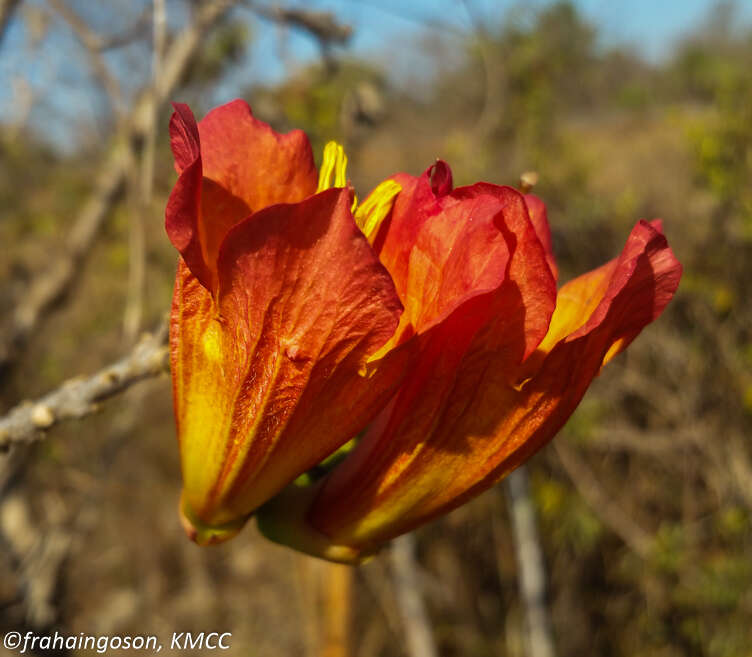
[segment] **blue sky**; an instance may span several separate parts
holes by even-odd
[[[461,46],[460,36],[472,30],[473,20],[489,25],[498,24],[513,6],[532,10],[551,4],[550,0],[435,0],[360,0],[288,0],[282,4],[333,12],[355,30],[348,52],[365,57],[379,57],[399,73],[423,76],[430,61],[417,45],[426,33],[443,37],[447,47]],[[101,97],[92,92],[83,52],[61,22],[54,23],[47,38],[34,43],[19,16],[12,22],[0,49],[0,121],[12,121],[23,109],[18,85],[31,89],[35,102],[32,120],[36,126],[56,125],[54,139],[75,133],[75,126],[95,124],[103,108]],[[573,0],[587,19],[596,26],[603,46],[618,44],[631,45],[649,59],[658,59],[666,55],[681,36],[698,27],[710,16],[716,0]],[[253,40],[244,62],[233,71],[208,101],[215,104],[236,96],[253,83],[272,82],[281,78],[293,67],[304,65],[318,57],[317,45],[311,38],[293,30],[282,31],[267,21],[253,20],[247,9],[237,9],[234,18],[251,24]],[[114,56],[125,81],[137,82],[148,69],[148,61],[139,50],[129,55],[121,51]],[[100,22],[107,21],[109,2],[86,4],[92,0],[71,0],[72,5]],[[739,24],[752,24],[752,0],[741,0],[737,3]],[[168,0],[171,22],[179,22],[182,0]],[[27,11],[47,7],[45,0],[24,0],[21,7]],[[135,0],[131,5],[111,1],[115,6],[128,8],[135,16],[147,0]]]
[[[413,0],[409,4],[403,0],[311,0],[305,4],[312,8],[331,11],[356,29],[350,48],[357,53],[379,52],[386,45],[407,43],[425,28],[441,32],[440,24],[462,31],[471,29],[473,18],[493,22],[500,21],[510,8],[522,6],[533,9],[551,4],[548,0],[468,0]],[[625,44],[635,46],[646,58],[656,60],[666,55],[681,36],[702,24],[717,3],[713,0],[573,0],[575,4],[589,21],[596,25],[604,45]],[[269,55],[275,50],[271,43],[275,36],[273,30],[265,29],[256,35],[258,40],[253,53],[253,67],[258,77],[276,77],[284,72],[279,60]],[[316,45],[304,36],[291,34],[287,46],[294,57],[304,61],[316,56]],[[752,21],[752,0],[741,0],[737,5],[739,17],[744,24]]]

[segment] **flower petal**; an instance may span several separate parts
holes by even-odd
[[[217,282],[216,261],[220,246],[229,229],[254,211],[271,204],[300,201],[316,192],[317,175],[309,142],[304,133],[298,130],[285,135],[278,134],[267,124],[254,118],[249,107],[243,100],[237,100],[213,110],[197,125],[189,106],[177,103],[173,104],[175,111],[170,122],[171,144],[179,177],[168,202],[166,217],[166,227],[168,235],[188,266],[206,288],[215,293]]]
[[[202,146],[199,137],[199,129],[188,105],[173,103],[174,112],[170,122],[171,144],[179,176],[169,198],[166,210],[166,231],[171,241],[181,254],[184,262],[207,290],[215,292],[217,281],[216,260],[221,242],[230,228],[250,214],[250,208],[246,203],[212,180],[203,176]]]
[[[369,367],[368,376],[362,376],[367,359],[393,334],[402,309],[389,276],[352,220],[348,190],[332,189],[295,204],[277,205],[259,211],[230,230],[219,252],[218,306],[182,265],[176,283],[171,332],[174,390],[184,478],[184,514],[190,523],[227,528],[243,521],[258,505],[362,430],[392,394],[404,371],[406,352]]]
[[[547,216],[547,211],[544,202],[537,196],[527,193],[524,197],[530,217],[538,237],[546,253],[546,257],[554,279],[558,280],[558,271],[553,252],[553,245],[550,227]]]
[[[432,217],[442,212],[439,199],[451,191],[452,179],[451,171],[446,163],[440,161],[435,165],[429,167],[421,176],[417,177],[402,173],[391,177],[402,189],[395,199],[389,218],[383,222],[380,234],[373,239],[374,247],[395,282],[400,298],[404,299],[406,295],[410,255],[423,225]]]
[[[502,209],[496,219],[496,225],[510,245],[514,253],[505,277],[519,288],[514,313],[520,313],[525,317],[522,321],[524,340],[521,359],[509,361],[515,364],[527,358],[537,347],[546,334],[554,308],[556,296],[555,275],[550,268],[549,253],[541,241],[538,226],[532,221],[525,198],[512,188],[485,183],[478,183],[471,186],[456,189],[452,195],[461,200],[492,197]],[[492,341],[488,341],[487,348],[497,348]],[[511,312],[508,305],[502,312],[507,314]],[[504,323],[504,316],[499,318]]]
[[[562,339],[570,340],[588,332],[590,326],[607,310],[604,299],[617,294],[619,287],[629,283],[633,292],[630,306],[626,307],[622,318],[623,334],[615,343],[619,349],[609,353],[609,359],[627,347],[645,326],[657,318],[673,296],[681,276],[681,267],[667,244],[661,228],[661,224],[659,220],[650,223],[642,221],[637,224],[631,233],[624,249],[619,257],[599,267],[568,282],[558,292],[556,309],[548,332],[540,346],[540,353],[547,353]],[[650,268],[643,262],[641,267],[639,257],[647,258]]]
[[[302,130],[294,130],[286,134],[277,133],[268,124],[255,118],[250,107],[245,101],[238,99],[210,111],[198,125],[201,140],[204,175],[244,202],[254,211],[276,203],[292,203],[301,201],[317,191],[318,177],[309,140]]]
[[[545,255],[521,195],[511,188],[481,183],[451,191],[451,173],[443,162],[427,170],[419,179],[399,173],[394,180],[404,187],[396,198],[380,251],[380,258],[392,276],[405,309],[399,329],[384,351],[401,342],[414,333],[425,333],[471,298],[499,288],[506,275],[510,252],[505,233],[514,224],[512,231],[525,236],[521,243],[529,252],[526,258],[515,258],[515,267],[527,270],[514,272],[514,276],[536,277],[535,285],[548,292],[529,299],[528,324],[536,328],[528,333],[524,358],[533,351],[543,336],[553,306],[554,280],[543,259]],[[512,249],[517,247],[516,237],[512,242]],[[543,310],[542,316],[532,310]]]
[[[555,287],[542,248],[531,223],[522,196],[513,189],[486,185],[475,185],[452,192],[453,203],[472,208],[473,221],[483,215],[478,204],[486,204],[494,209],[491,225],[504,244],[503,269],[494,287],[475,291],[441,321],[419,336],[420,357],[389,409],[382,414],[351,456],[329,476],[311,512],[311,521],[318,531],[335,539],[338,544],[362,547],[375,545],[402,531],[400,522],[411,524],[424,521],[423,513],[437,513],[473,482],[479,468],[490,467],[485,456],[474,457],[473,450],[492,441],[469,433],[479,396],[493,395],[497,388],[508,388],[516,367],[542,340],[554,309]],[[473,247],[485,256],[490,245],[478,239]],[[447,274],[461,278],[463,270],[449,268]],[[487,415],[497,416],[501,409],[484,409]],[[435,216],[426,225],[439,224]],[[494,268],[485,263],[478,270]],[[393,518],[402,518],[397,525],[392,525]],[[487,388],[493,376],[493,388]],[[462,258],[458,264],[469,264]]]
[[[615,345],[621,349],[662,312],[678,286],[681,268],[659,230],[642,221],[632,232],[620,257],[615,262],[576,279],[562,289],[549,335],[541,345],[537,370],[518,385],[511,384],[506,369],[510,360],[503,350],[468,349],[438,414],[422,418],[419,395],[411,414],[399,414],[404,385],[386,421],[381,419],[348,459],[325,479],[307,516],[314,532],[328,536],[332,543],[368,554],[384,542],[454,508],[491,486],[542,447],[566,422]],[[426,395],[435,383],[425,376],[430,383],[422,389]]]

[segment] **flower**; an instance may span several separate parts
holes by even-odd
[[[166,208],[166,234],[180,253],[171,314],[170,345],[174,405],[183,479],[181,514],[187,534],[201,545],[233,537],[258,506],[362,430],[391,397],[404,372],[406,350],[393,350],[384,358],[373,356],[393,335],[403,309],[393,282],[351,214],[352,192],[346,186],[344,153],[334,144],[328,145],[321,173],[316,171],[308,138],[298,130],[282,136],[254,117],[244,101],[235,101],[211,111],[198,125],[187,105],[175,104],[170,126],[171,144],[179,176]],[[378,223],[395,192],[384,191],[381,202],[357,210],[360,223]]]
[[[385,542],[459,506],[493,485],[547,443],[567,421],[601,367],[631,342],[644,327],[660,315],[678,287],[682,269],[667,244],[659,222],[638,222],[619,257],[556,290],[556,271],[545,207],[537,197],[485,182],[452,190],[451,170],[440,161],[418,178],[399,173],[392,181],[400,186],[390,214],[370,240],[391,277],[404,308],[397,330],[379,352],[380,358],[405,341],[416,343],[417,355],[399,389],[352,451],[318,482],[291,486],[259,510],[259,527],[269,538],[327,559],[355,563],[376,552]]]

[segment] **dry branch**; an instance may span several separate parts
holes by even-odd
[[[146,335],[127,356],[87,378],[78,378],[70,380],[54,391],[35,401],[22,403],[0,419],[0,450],[6,450],[15,444],[31,442],[40,438],[45,430],[64,420],[84,417],[96,411],[99,402],[123,391],[139,381],[159,375],[167,370],[168,351],[167,344],[167,328],[165,323],[154,335]]]
[[[152,105],[152,114],[145,134],[138,175],[133,171],[129,179],[131,212],[129,238],[129,284],[123,321],[124,337],[129,344],[133,342],[141,327],[146,281],[146,219],[153,195],[158,113],[158,107],[156,103]],[[153,0],[152,90],[154,94],[158,94],[161,87],[161,70],[167,36],[166,4],[164,0]],[[138,154],[134,147],[133,159],[138,161]]]
[[[415,554],[415,539],[413,534],[406,534],[393,541],[390,552],[394,583],[398,606],[400,611],[406,637],[407,653],[410,657],[438,657],[438,652],[417,573],[417,564]]]
[[[24,600],[26,622],[33,628],[42,629],[51,627],[57,619],[58,613],[55,596],[62,567],[68,555],[73,538],[70,529],[65,527],[64,519],[65,515],[64,506],[61,501],[53,505],[51,516],[45,518],[44,532],[40,528],[25,495],[15,492],[2,498],[0,506],[0,535],[9,551],[19,576],[21,593]],[[53,500],[51,495],[47,501]]]
[[[0,0],[0,43],[1,43],[9,23],[14,11],[20,2],[20,0]]]
[[[126,46],[147,36],[152,14],[151,7],[147,4],[139,16],[133,21],[132,25],[115,34],[104,36],[106,35],[96,34],[95,39],[91,44],[97,51],[105,51],[112,50]]]
[[[152,13],[150,6],[147,4],[142,12],[134,21],[132,25],[117,33],[105,36],[96,32],[76,13],[60,0],[49,0],[53,6],[69,24],[88,50],[99,53],[123,47],[148,36]]]
[[[510,474],[506,480],[506,486],[518,566],[518,578],[521,597],[525,610],[528,644],[528,657],[555,657],[556,653],[550,621],[546,604],[546,575],[543,554],[537,528],[534,508],[530,493],[529,478],[526,467],[522,466]]]
[[[332,13],[308,10],[301,8],[286,8],[270,6],[266,7],[253,4],[252,8],[258,15],[273,21],[295,27],[307,32],[319,41],[322,46],[333,44],[346,44],[352,35],[352,28],[348,25],[340,23]]]
[[[156,110],[179,83],[195,53],[203,42],[204,35],[234,3],[234,0],[217,0],[201,4],[192,21],[174,40],[165,56],[158,88],[154,89],[151,84],[140,96],[128,120],[124,121],[113,139],[113,144],[94,189],[70,231],[66,245],[61,249],[59,257],[33,279],[13,313],[10,323],[0,338],[0,368],[8,364],[34,331],[41,318],[67,291],[74,281],[75,275],[86,255],[90,251],[107,215],[125,182],[131,160],[128,151],[131,143],[143,141],[157,115]]]
[[[123,110],[122,94],[119,83],[110,71],[99,47],[99,38],[95,31],[63,0],[49,0],[51,5],[70,27],[77,39],[87,52],[87,60],[91,65],[93,73],[107,94],[110,103],[116,115],[120,116]]]
[[[20,0],[0,0],[0,43],[2,43],[3,38],[5,35],[5,31],[8,27],[8,25],[15,9],[20,4]]]

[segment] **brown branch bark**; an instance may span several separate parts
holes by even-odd
[[[6,30],[14,11],[20,3],[20,0],[0,0],[0,42],[1,44],[6,31]]]
[[[131,211],[129,238],[129,283],[123,322],[124,336],[127,343],[132,343],[138,334],[141,326],[146,285],[146,221],[153,195],[158,113],[157,103],[152,106],[153,115],[148,123],[141,154],[139,171],[134,171],[130,177],[130,199]],[[166,32],[167,24],[165,0],[153,0],[152,88],[155,94],[159,93],[161,76],[161,70],[167,36]],[[134,160],[138,160],[138,152],[133,152]]]
[[[251,7],[255,13],[270,20],[295,27],[307,32],[323,45],[336,44],[346,44],[352,35],[352,30],[351,26],[338,22],[335,16],[330,12],[314,11],[298,7],[292,8],[287,8],[272,6],[260,6],[252,3]]]
[[[16,444],[33,442],[43,436],[43,432],[63,420],[82,418],[98,410],[98,403],[125,390],[139,381],[156,376],[167,371],[168,364],[167,327],[166,323],[153,335],[148,335],[127,355],[115,363],[104,368],[92,376],[70,380],[54,391],[33,402],[22,403],[0,418],[0,450],[6,450]]]
[[[527,630],[528,657],[555,657],[556,653],[546,600],[546,574],[543,553],[538,533],[535,511],[530,492],[529,477],[526,466],[521,466],[509,475],[505,481],[518,566],[518,579],[521,599],[525,610]]]
[[[157,110],[181,80],[194,54],[201,44],[205,34],[233,4],[235,0],[215,0],[202,4],[191,23],[174,40],[165,56],[158,88],[149,86],[140,96],[131,115],[121,125],[112,141],[112,146],[94,188],[70,231],[66,244],[60,251],[60,256],[47,268],[42,270],[32,281],[13,312],[10,323],[0,338],[0,369],[9,364],[36,328],[44,314],[68,291],[85,257],[92,247],[109,212],[125,182],[131,160],[128,149],[134,141],[142,141],[157,115]]]
[[[407,653],[410,657],[438,657],[438,652],[426,607],[421,586],[417,574],[417,565],[415,555],[415,539],[413,534],[406,534],[393,541],[390,551],[392,571],[397,603],[401,613],[402,623],[406,637]]]
[[[63,0],[48,0],[51,5],[69,26],[77,39],[87,52],[87,59],[95,76],[106,93],[114,113],[119,116],[123,113],[123,101],[121,89],[117,80],[112,74],[99,48],[99,37],[79,15]]]

